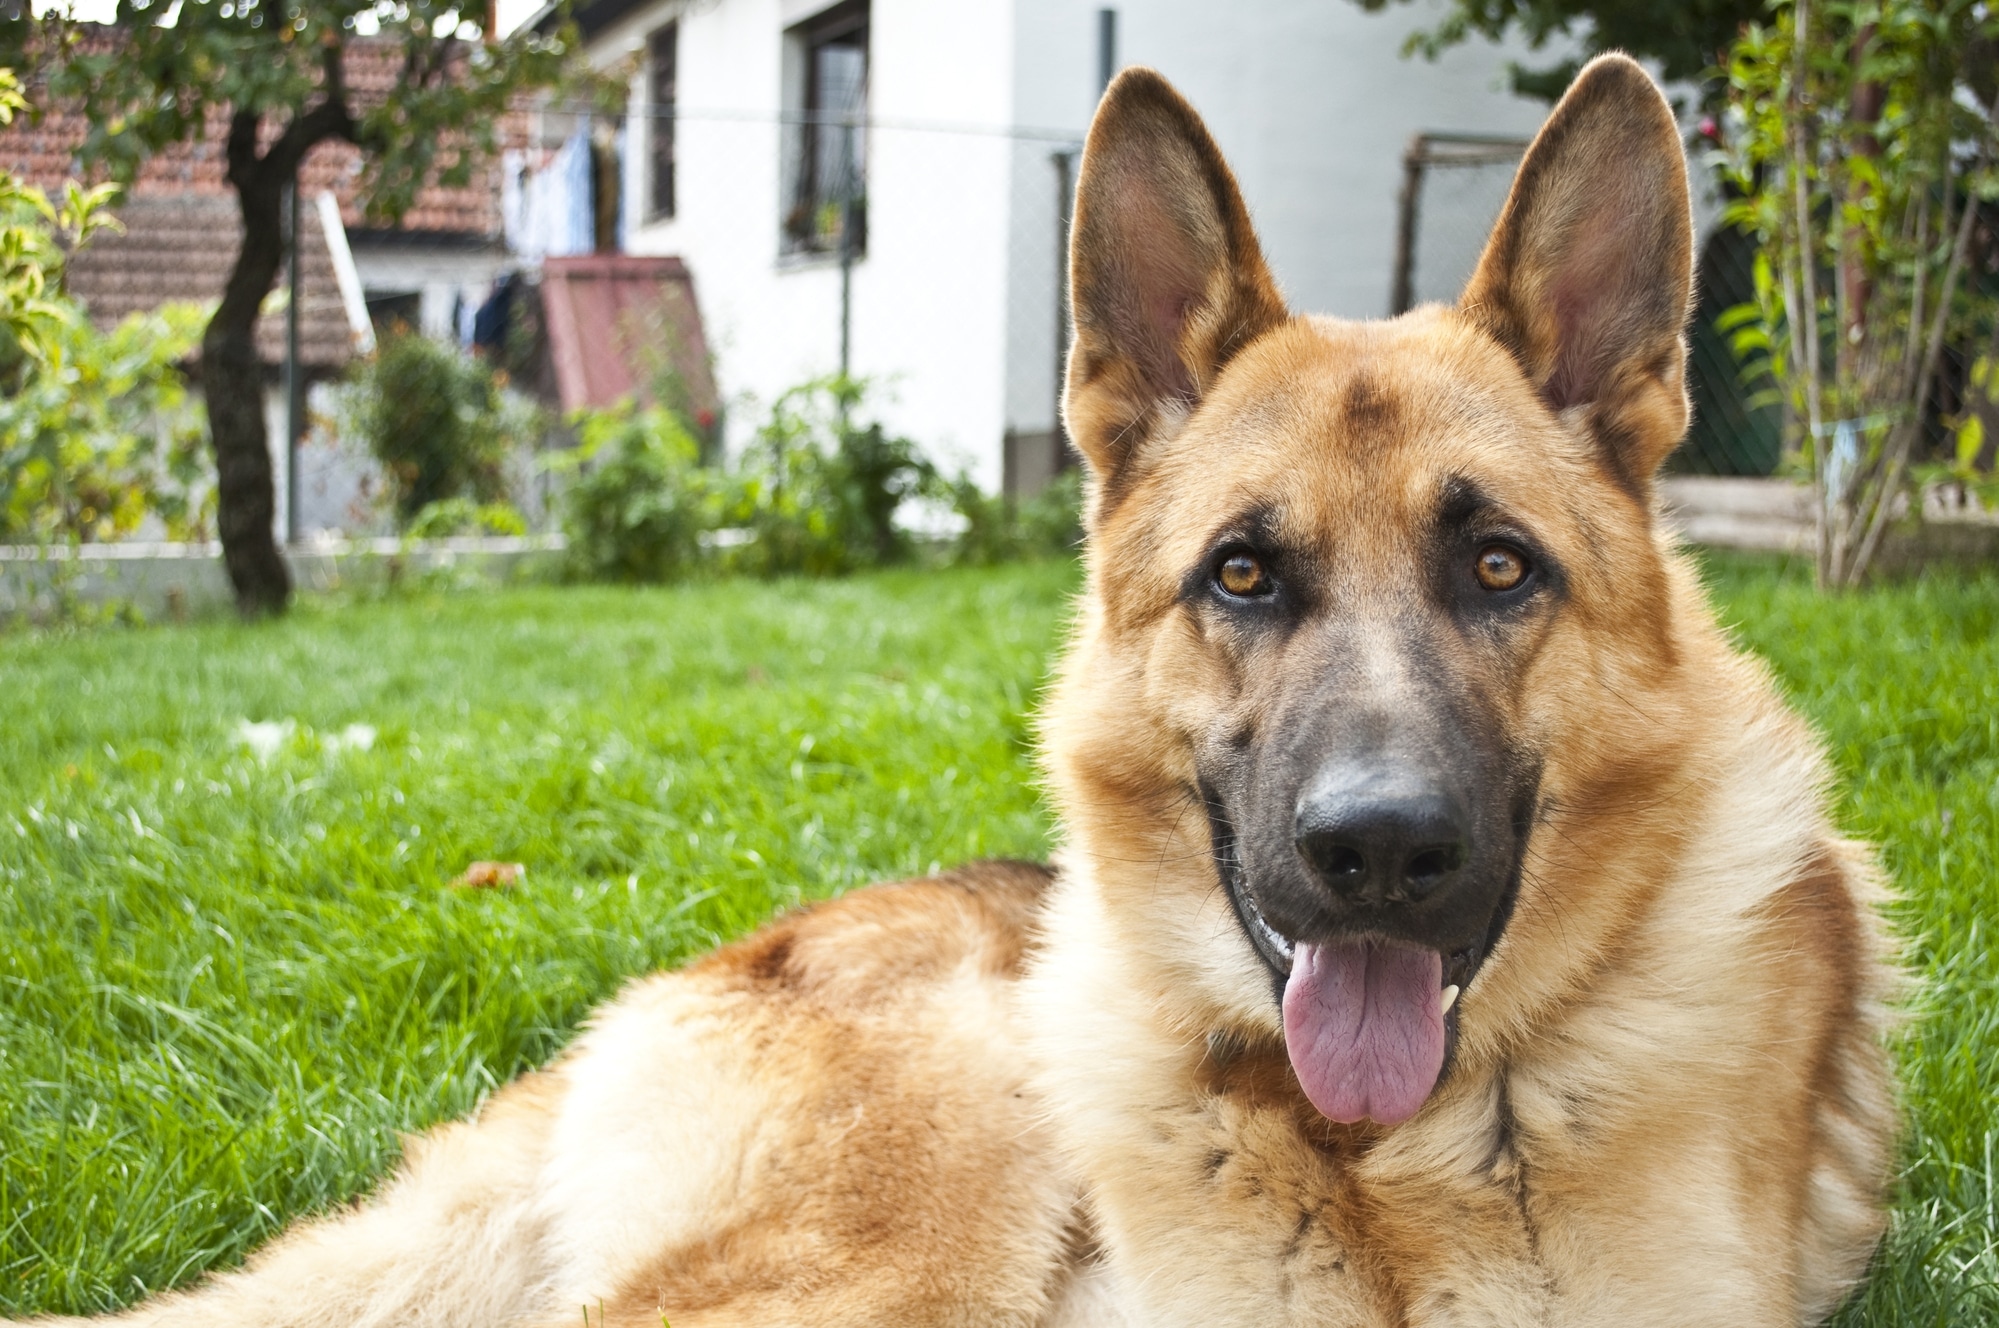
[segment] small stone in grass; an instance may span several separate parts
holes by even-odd
[[[475,861],[469,865],[463,873],[449,882],[450,887],[464,889],[486,889],[510,887],[519,883],[525,874],[524,864],[487,861]]]

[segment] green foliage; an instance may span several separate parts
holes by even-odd
[[[727,524],[745,531],[751,538],[730,548],[726,561],[732,568],[760,575],[788,574],[829,575],[903,560],[910,552],[909,536],[893,523],[904,500],[935,490],[937,472],[909,440],[888,435],[879,423],[857,424],[852,417],[864,405],[865,385],[855,380],[834,377],[810,382],[782,394],[736,468]]]
[[[110,332],[98,332],[86,317],[65,302],[63,315],[12,393],[0,398],[0,541],[106,541],[133,532],[149,513],[163,520],[169,539],[204,539],[210,516],[203,411],[178,370],[195,349],[207,311],[192,305],[168,305],[150,314],[132,314]]]
[[[406,525],[432,504],[466,497],[486,505],[506,498],[506,462],[511,451],[532,444],[539,432],[539,412],[507,394],[488,366],[447,344],[399,327],[382,340],[375,356],[356,370],[349,407],[355,427],[390,481],[396,513]]]
[[[631,581],[671,580],[699,564],[759,576],[796,574],[827,576],[906,561],[916,552],[912,536],[895,522],[897,514],[910,499],[948,497],[935,469],[910,440],[892,435],[879,422],[857,423],[866,403],[866,384],[836,377],[812,381],[782,394],[750,445],[732,465],[701,466],[698,434],[674,411],[658,406],[579,414],[579,447],[558,465],[577,474],[564,500],[573,566],[585,578]]]
[[[1431,59],[1474,36],[1497,42],[1516,36],[1537,52],[1555,38],[1575,41],[1589,55],[1617,49],[1659,63],[1666,80],[1699,80],[1721,59],[1744,25],[1764,15],[1765,0],[1450,0],[1448,11],[1434,29],[1412,35],[1407,47]],[[1581,63],[1570,58],[1537,70],[1510,64],[1514,92],[1552,102],[1565,91]],[[1365,10],[1378,11],[1408,0],[1357,0]]]
[[[724,500],[721,476],[698,465],[699,447],[677,414],[660,407],[638,409],[628,404],[609,411],[581,413],[575,421],[580,446],[557,462],[558,469],[575,473],[565,493],[564,522],[572,567],[586,579],[629,582],[660,582],[676,579],[703,557],[702,536],[717,527]]]
[[[1977,202],[1999,195],[1990,59],[1999,19],[1977,0],[1838,1],[1778,6],[1772,22],[1748,28],[1729,59],[1726,150],[1720,159],[1735,198],[1725,218],[1759,238],[1754,305],[1729,318],[1737,354],[1776,383],[1793,421],[1794,456],[1814,479],[1821,512],[1819,579],[1828,586],[1854,585],[1863,577],[1889,520],[1922,460],[1924,426],[1944,348],[1999,340],[1999,285],[1973,279]],[[1991,412],[1987,379],[1973,373],[1971,404]]]
[[[407,0],[389,7],[370,0],[118,0],[115,42],[103,40],[101,27],[64,19],[57,10],[33,22],[0,23],[0,54],[44,69],[52,97],[82,109],[92,127],[82,154],[128,180],[148,156],[173,143],[204,137],[214,108],[265,126],[262,148],[289,153],[294,145],[276,146],[296,129],[355,142],[365,155],[362,189],[370,218],[385,222],[401,217],[425,182],[462,186],[496,147],[496,131],[516,93],[555,80],[567,41],[525,30],[491,41],[479,30],[483,10],[447,0]],[[343,62],[348,45],[368,34],[392,47],[393,85],[361,95],[347,89]]]
[[[951,484],[952,507],[966,524],[958,539],[953,560],[968,565],[989,565],[1018,559],[1074,554],[1082,540],[1082,471],[1070,468],[1055,477],[1036,494],[1021,500],[986,493],[968,479],[961,478]]]
[[[8,171],[0,170],[0,382],[11,390],[37,366],[47,365],[60,354],[63,329],[79,315],[62,297],[65,258],[99,231],[119,226],[106,209],[118,191],[112,184],[86,189],[69,181],[60,205],[53,203],[40,189],[24,184]],[[0,128],[30,108],[14,70],[0,66]]]
[[[149,512],[162,518],[172,538],[198,538],[207,518],[203,502],[195,498],[203,415],[178,372],[195,347],[203,311],[183,305],[131,317],[109,333],[99,332],[63,290],[64,260],[98,231],[118,225],[105,209],[116,187],[83,188],[70,181],[59,204],[0,170],[0,541],[100,541],[132,532]],[[0,68],[0,125],[27,107],[12,70]]]
[[[527,533],[526,521],[518,510],[506,502],[480,504],[468,498],[460,497],[429,503],[412,518],[404,533],[410,539],[429,539],[468,535],[521,536]]]

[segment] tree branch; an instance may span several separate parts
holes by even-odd
[[[323,82],[321,100],[294,118],[264,156],[259,168],[281,181],[290,180],[307,153],[320,142],[336,138],[359,143],[359,127],[349,105],[344,78],[344,46],[337,42],[325,46],[322,55]]]
[[[227,179],[239,191],[254,181],[259,162],[258,145],[262,116],[256,109],[235,109],[231,115],[226,145]]]

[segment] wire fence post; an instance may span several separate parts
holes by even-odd
[[[1403,182],[1398,198],[1398,212],[1392,286],[1389,314],[1393,317],[1408,311],[1414,304],[1414,261],[1425,154],[1425,137],[1419,134],[1411,140],[1403,155]]]
[[[840,270],[840,327],[839,374],[844,383],[851,375],[851,286],[855,244],[858,165],[855,159],[855,126],[851,114],[842,123],[842,174],[839,266]],[[840,409],[843,428],[845,421],[844,387]]]
[[[301,281],[299,192],[295,173],[293,179],[285,185],[282,199],[284,236],[288,267],[285,367],[285,440],[286,454],[285,541],[290,544],[298,540],[299,489],[298,474],[298,441],[302,432],[304,409],[303,376],[300,354]]]

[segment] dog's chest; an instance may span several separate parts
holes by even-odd
[[[1251,1090],[1202,1094],[1175,1112],[1152,1111],[1146,1123],[1100,1153],[1093,1186],[1105,1258],[1095,1299],[1121,1305],[1129,1322],[1168,1324],[1426,1325],[1547,1322],[1554,1308],[1528,1210],[1524,1165],[1502,1140],[1466,1166],[1435,1169],[1377,1155],[1363,1135],[1299,1117],[1285,1095],[1261,1094]]]

